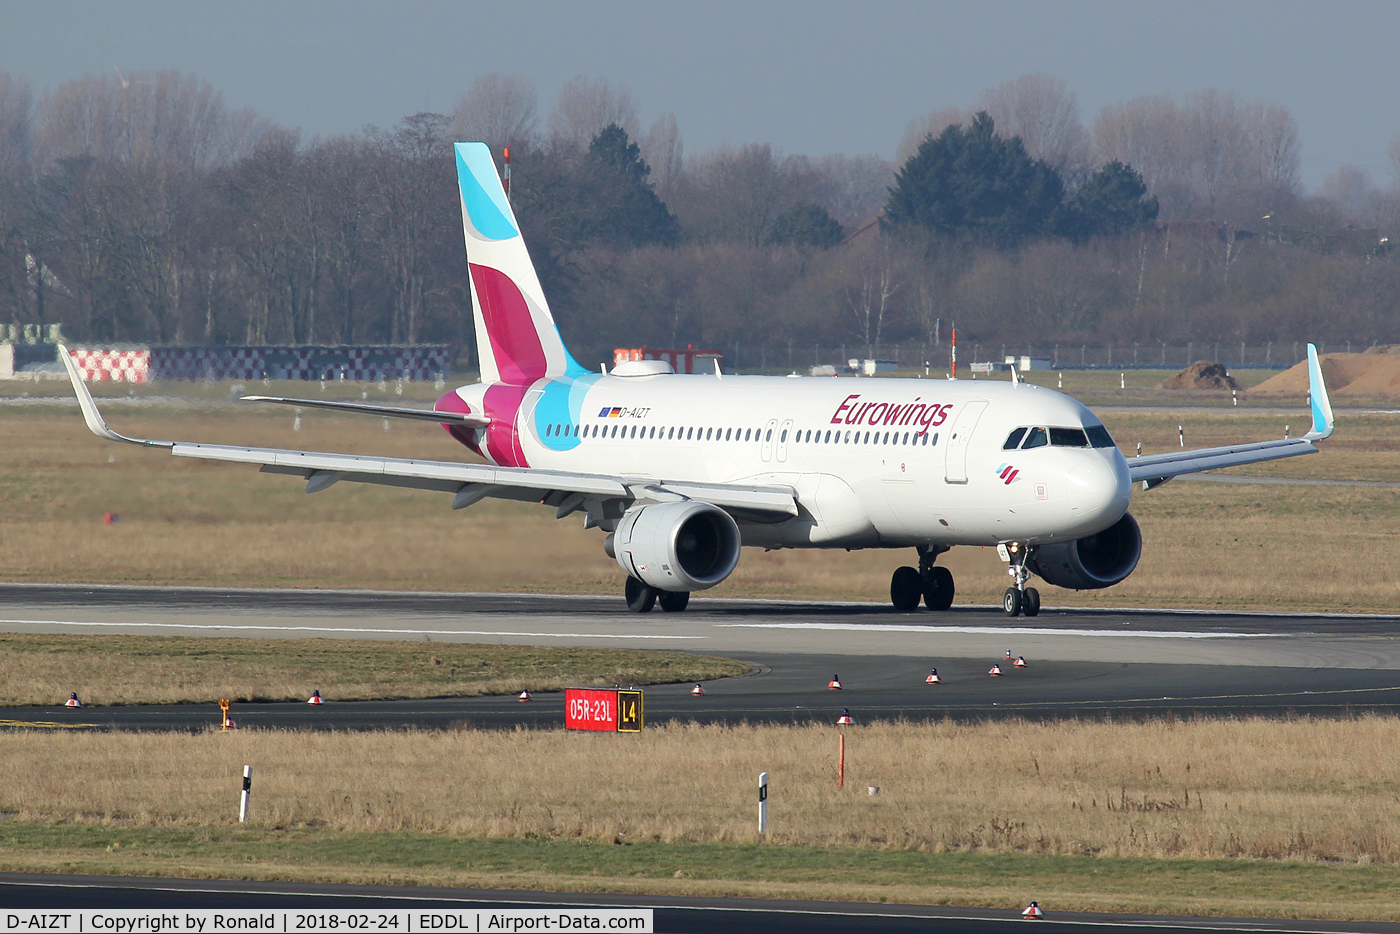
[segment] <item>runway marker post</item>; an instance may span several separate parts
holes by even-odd
[[[761,835],[766,833],[767,827],[767,806],[768,784],[768,772],[761,772],[759,778],[759,832]]]
[[[246,822],[248,814],[251,785],[251,765],[244,765],[243,780],[240,802],[239,817],[240,824]]]

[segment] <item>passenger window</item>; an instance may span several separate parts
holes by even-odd
[[[694,428],[689,426],[686,430],[686,440],[692,440],[694,437]]]
[[[713,432],[713,428],[709,429],[706,429],[705,434],[705,440],[711,440]]]
[[[785,443],[787,440],[787,430],[785,429],[780,433],[780,437],[779,439],[780,443]]]
[[[1046,429],[1039,427],[1028,429],[1028,431],[1025,441],[1022,446],[1023,450],[1047,445],[1047,440]]]
[[[1008,436],[1003,446],[1003,450],[1014,450],[1020,443],[1027,430],[1025,427],[1020,427],[1013,430]]]
[[[1085,430],[1090,443],[1095,448],[1102,448],[1115,447],[1116,445],[1106,428],[1102,425],[1095,425],[1091,426],[1086,426]]]
[[[744,440],[746,441],[750,440],[751,429],[746,429],[744,432]]]
[[[831,443],[831,431],[827,429],[825,437],[825,443]]]
[[[930,445],[932,446],[936,446],[939,437],[937,433],[934,433],[931,440]]]
[[[1088,447],[1088,441],[1084,431],[1077,428],[1057,428],[1053,427],[1049,429],[1051,445],[1058,446]]]
[[[725,441],[731,440],[732,436],[732,429],[725,429]]]
[[[772,431],[770,428],[766,433],[764,440],[767,441],[772,441]]]
[[[884,435],[883,443],[887,445],[890,441],[890,433],[887,431]]]

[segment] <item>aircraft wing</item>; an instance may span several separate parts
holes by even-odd
[[[1141,481],[1147,490],[1179,475],[1248,464],[1313,453],[1317,451],[1315,442],[1330,437],[1334,430],[1335,422],[1314,345],[1308,344],[1308,364],[1312,429],[1301,437],[1200,449],[1186,450],[1129,458],[1128,463],[1130,478],[1135,482]]]
[[[779,519],[798,515],[795,490],[788,486],[743,485],[590,474],[566,471],[396,458],[390,458],[134,438],[113,431],[104,420],[65,347],[60,344],[60,357],[65,363],[87,425],[93,433],[108,440],[169,449],[173,455],[261,465],[263,472],[300,476],[306,480],[306,492],[319,492],[342,480],[454,493],[453,508],[463,508],[489,497],[546,503],[557,507],[559,519],[581,509],[605,514],[604,503],[613,502],[625,506],[637,501],[697,500],[758,518]],[[444,413],[407,409],[416,418],[430,415],[432,421],[450,421]],[[358,406],[350,411],[375,410],[374,415],[389,407]]]

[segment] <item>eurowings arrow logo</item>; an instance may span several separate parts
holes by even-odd
[[[1009,485],[1018,479],[1019,470],[1013,466],[1004,463],[996,469],[998,477],[1007,485]]]

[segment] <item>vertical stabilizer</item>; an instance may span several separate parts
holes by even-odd
[[[455,150],[482,382],[525,386],[541,378],[583,375],[586,371],[573,360],[562,342],[487,145],[479,143],[455,143]]]

